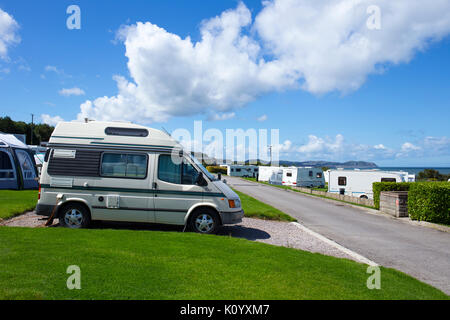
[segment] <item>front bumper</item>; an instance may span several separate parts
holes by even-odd
[[[244,211],[242,210],[234,212],[220,212],[221,220],[222,218],[222,223],[223,225],[230,224],[236,224],[242,222],[242,218],[244,217]]]

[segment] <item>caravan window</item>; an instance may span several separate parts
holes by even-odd
[[[14,171],[11,160],[10,156],[7,152],[0,151],[0,179],[14,179],[15,177]]]
[[[101,166],[101,175],[106,177],[125,178],[145,179],[147,175],[147,155],[141,154],[129,154],[109,153],[105,153],[102,155]]]
[[[171,155],[160,155],[158,162],[158,179],[163,181],[176,184],[195,185],[198,175],[198,171],[189,163],[185,159],[180,163],[173,163]]]
[[[237,167],[236,172],[241,172],[241,170],[242,169],[238,168]]]
[[[312,177],[313,175],[313,171],[309,171],[309,176]]]
[[[347,177],[339,177],[338,180],[338,185],[341,186],[346,186],[347,182]]]
[[[316,178],[322,178],[322,173],[320,172],[318,172],[316,176]]]
[[[288,177],[292,177],[292,172],[287,172],[286,176]]]
[[[396,179],[394,178],[381,178],[381,182],[396,182]]]

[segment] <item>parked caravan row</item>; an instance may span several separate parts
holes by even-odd
[[[258,166],[250,165],[231,165],[227,166],[227,175],[229,176],[244,177],[250,177],[255,178],[257,177],[259,172],[259,168]]]
[[[39,215],[50,216],[54,208],[61,225],[72,228],[86,227],[92,220],[102,220],[159,223],[187,226],[200,233],[215,233],[221,225],[241,222],[244,214],[238,195],[223,182],[215,178],[195,158],[181,149],[175,140],[165,133],[161,131],[133,124],[97,122],[61,122],[56,127],[50,139],[41,174],[39,200],[36,210]]]
[[[302,167],[291,167],[281,169],[274,173],[269,180],[269,183],[277,185],[293,186],[304,187],[325,187],[325,180],[323,174],[322,168]]]
[[[394,172],[375,170],[329,170],[328,176],[329,174],[328,192],[335,193],[369,199],[373,199],[373,191],[372,186],[374,182],[410,182],[414,181],[414,175],[410,175],[406,172]]]
[[[0,134],[0,189],[38,189],[38,183],[37,178],[38,174],[34,157],[29,147],[19,140],[14,135],[6,134]]]

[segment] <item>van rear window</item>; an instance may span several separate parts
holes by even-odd
[[[147,137],[149,134],[148,130],[145,129],[129,128],[109,127],[105,129],[106,136],[107,135],[120,136],[141,137]]]

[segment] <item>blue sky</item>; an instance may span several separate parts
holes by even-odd
[[[149,85],[146,76],[156,74],[151,81],[170,82],[172,78],[164,78],[167,68],[158,74],[158,62],[144,61],[146,57],[140,47],[155,29],[135,25],[139,20],[164,29],[160,36],[176,35],[183,39],[188,36],[193,44],[203,41],[200,30],[206,29],[205,22],[214,17],[222,17],[221,21],[228,21],[221,14],[226,10],[236,10],[235,16],[245,20],[250,13],[251,22],[243,24],[240,37],[248,37],[261,48],[255,61],[262,59],[269,63],[280,59],[284,69],[282,76],[269,74],[270,84],[258,76],[244,80],[237,90],[232,82],[244,78],[238,73],[232,80],[218,83],[231,87],[212,100],[207,97],[194,98],[180,95],[181,107],[175,103],[160,108],[161,96],[146,96],[152,105],[147,116],[126,119],[158,128],[162,126],[171,131],[178,128],[193,130],[193,120],[203,120],[204,128],[280,129],[280,143],[285,145],[280,158],[291,160],[371,160],[382,166],[450,166],[450,48],[449,27],[432,25],[437,18],[448,19],[439,7],[421,22],[427,28],[425,33],[416,35],[408,21],[393,31],[381,28],[377,34],[355,29],[350,34],[361,33],[369,42],[380,45],[381,49],[358,53],[356,48],[347,58],[331,52],[324,55],[322,48],[330,48],[326,34],[311,45],[284,43],[284,30],[289,30],[290,25],[271,25],[270,21],[282,21],[278,17],[287,11],[264,7],[260,1],[244,1],[242,8],[237,1],[19,1],[0,0],[0,8],[14,19],[19,27],[13,32],[21,40],[7,45],[7,52],[0,60],[0,108],[2,116],[9,116],[16,120],[30,121],[32,112],[38,121],[44,121],[40,116],[59,117],[65,120],[75,120],[80,113],[80,105],[88,101],[93,102],[89,115],[104,114],[104,105],[95,102],[98,97],[109,97],[105,104],[113,103],[110,98],[129,94],[118,89],[114,76],[118,75],[141,88]],[[69,30],[66,26],[66,7],[76,3],[81,9],[81,30]],[[147,50],[162,51],[150,57],[157,61],[167,49],[183,52],[176,38],[154,46]],[[219,36],[208,58],[212,61],[231,45],[221,46]],[[188,65],[190,72],[200,78],[209,65],[200,63]],[[115,105],[118,111],[109,114],[107,120],[121,118],[121,109],[125,117],[130,104]],[[330,22],[330,30],[334,28],[333,23],[342,25],[350,19],[344,16]],[[173,64],[183,75],[186,63],[173,60]],[[80,95],[64,95],[61,90],[75,88]],[[386,29],[396,17],[395,13],[386,15]],[[271,29],[281,30],[280,39],[271,37]],[[176,95],[177,86],[168,84],[168,93]],[[389,8],[381,3],[381,19]],[[286,17],[286,21],[301,21],[302,17]],[[139,115],[147,106],[142,107],[130,113]],[[202,84],[209,90],[216,91],[214,85]],[[214,116],[230,119],[221,121],[213,121]],[[211,71],[227,73],[228,67]],[[321,23],[313,31],[328,28]],[[252,52],[250,46],[243,49],[250,56]],[[126,30],[125,35],[117,36],[119,30]],[[170,65],[172,57],[170,52],[166,62]],[[292,26],[301,31],[304,25]],[[135,67],[126,66],[129,59]],[[353,79],[362,78],[355,86]],[[138,39],[126,44],[133,36]],[[129,57],[125,56],[126,48],[130,51]],[[193,112],[183,110],[183,104]],[[266,121],[257,121],[263,115]],[[128,30],[123,26],[136,26]]]

